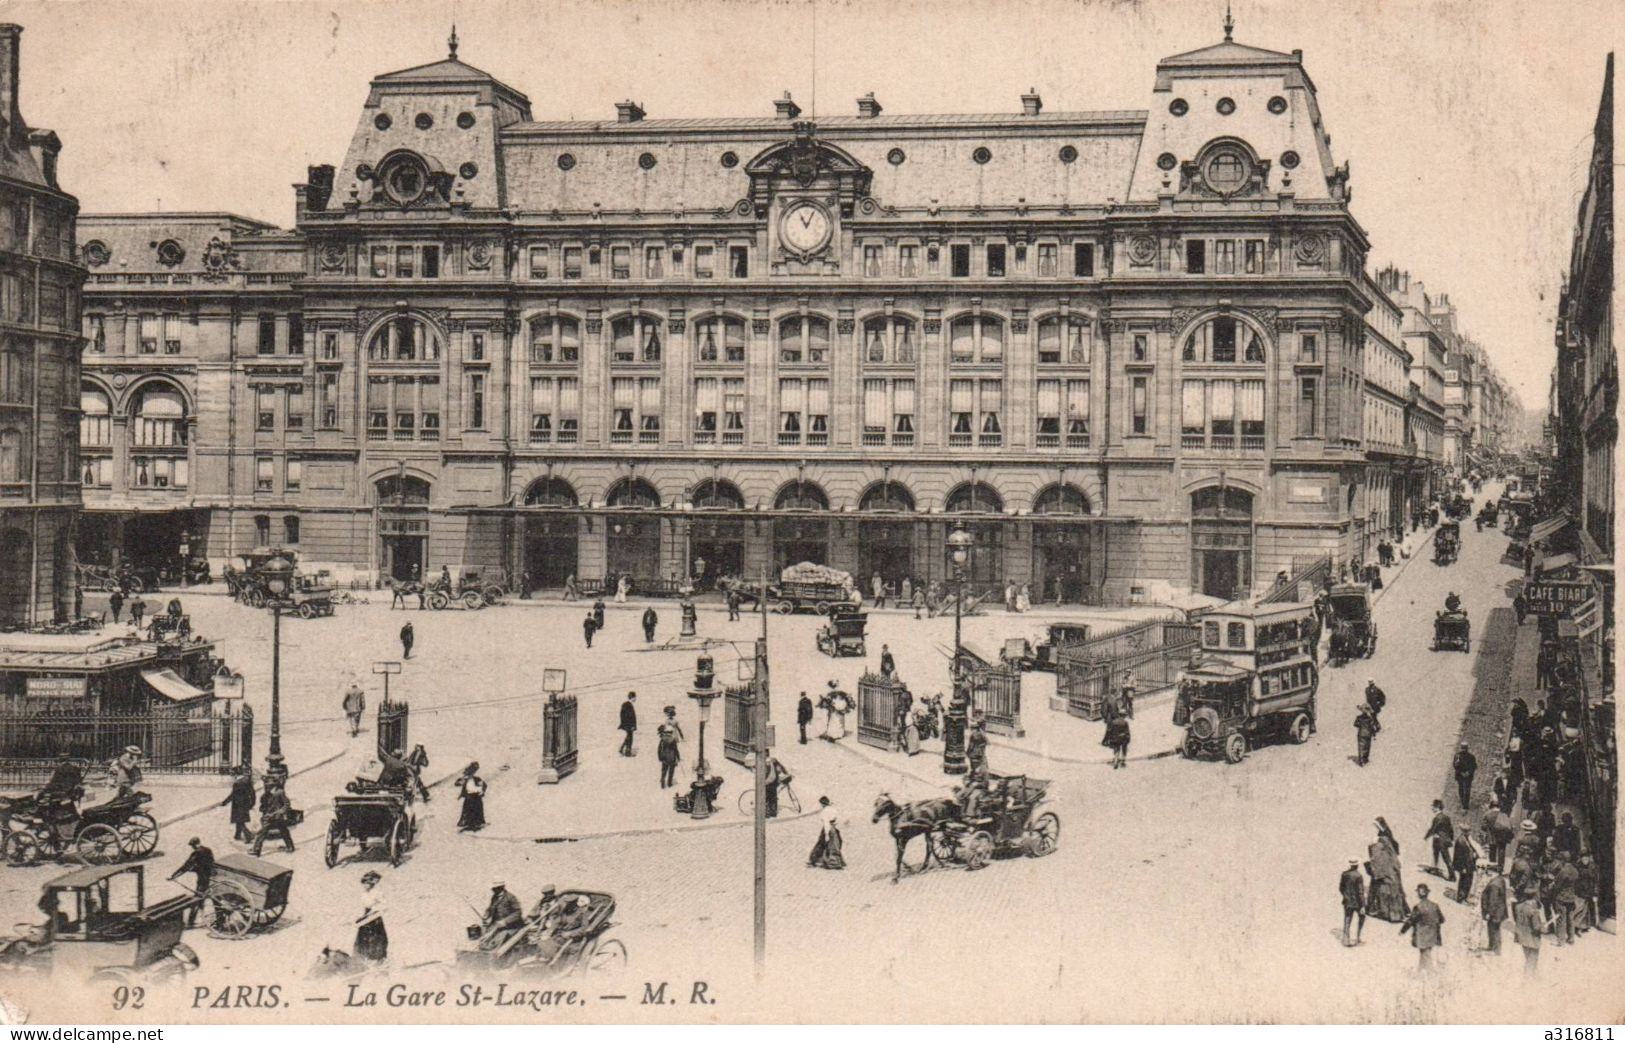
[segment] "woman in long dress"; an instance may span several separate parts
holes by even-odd
[[[665,720],[657,727],[657,757],[661,766],[660,785],[662,789],[676,785],[675,776],[677,766],[680,761],[679,741],[684,737],[675,715],[675,707],[669,706],[665,708]]]
[[[1401,923],[1410,911],[1405,895],[1398,856],[1399,850],[1398,842],[1384,820],[1379,817],[1376,821],[1378,832],[1377,838],[1368,848],[1367,872],[1372,876],[1368,900],[1368,913],[1372,917],[1393,923]]]
[[[1017,594],[1016,603],[1017,611],[1023,613],[1029,611],[1031,606],[1030,588],[1028,584],[1022,584],[1019,589]]]
[[[842,839],[835,810],[827,796],[820,796],[819,801],[821,808],[820,814],[821,824],[819,837],[809,857],[809,867],[840,870],[846,868],[842,851]]]
[[[919,731],[913,714],[905,711],[902,735],[902,744],[904,752],[911,756],[918,754],[921,750]]]
[[[374,963],[382,962],[388,955],[389,940],[383,919],[384,909],[382,897],[376,889],[382,877],[377,871],[368,871],[361,880],[364,890],[362,913],[357,917],[354,944],[354,957]]]
[[[486,825],[483,801],[487,786],[478,775],[480,766],[478,762],[474,762],[467,766],[459,781],[459,795],[462,802],[461,813],[457,827],[458,831],[477,831]]]

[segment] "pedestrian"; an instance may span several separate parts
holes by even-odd
[[[1498,873],[1504,870],[1506,854],[1510,845],[1515,838],[1515,832],[1510,814],[1493,805],[1485,810],[1484,828],[1488,849],[1488,861],[1495,866]]]
[[[1552,837],[1552,847],[1558,855],[1567,857],[1572,861],[1578,861],[1582,852],[1582,842],[1580,832],[1571,812],[1563,812],[1561,819],[1561,823],[1555,827]]]
[[[252,854],[260,858],[266,840],[274,835],[281,838],[287,852],[293,852],[295,848],[291,835],[294,813],[282,783],[275,779],[268,779],[260,801],[261,825],[253,841]]]
[[[1472,785],[1477,768],[1477,760],[1471,751],[1467,742],[1460,742],[1452,763],[1452,770],[1457,787],[1461,810],[1469,809]]]
[[[1432,866],[1436,871],[1443,859],[1446,878],[1454,882],[1455,876],[1451,862],[1453,844],[1455,835],[1454,825],[1443,809],[1443,802],[1436,799],[1433,803],[1434,814],[1424,838],[1431,841]]]
[[[1577,869],[1578,877],[1575,887],[1577,910],[1577,931],[1582,934],[1591,928],[1600,924],[1598,913],[1598,869],[1591,854],[1581,855]]]
[[[356,737],[359,733],[362,717],[366,704],[363,690],[357,681],[353,680],[343,696],[342,704],[343,710],[348,719],[351,738]]]
[[[629,691],[625,700],[620,707],[619,728],[624,734],[624,738],[618,752],[624,757],[631,757],[635,755],[633,747],[634,737],[637,726],[637,718],[635,706],[637,695],[636,691]]]
[[[78,620],[83,618],[83,587],[76,584],[74,592],[74,619]]]
[[[1357,749],[1356,762],[1358,766],[1364,766],[1369,763],[1373,737],[1380,729],[1380,725],[1368,705],[1362,703],[1353,722],[1357,738]]]
[[[147,607],[144,599],[138,593],[134,600],[130,602],[129,606],[131,623],[138,629],[142,626],[144,615]]]
[[[1517,626],[1522,626],[1525,622],[1528,612],[1528,603],[1521,590],[1513,596],[1512,605],[1516,615]]]
[[[1017,594],[1015,585],[1013,580],[1007,580],[1004,589],[1004,599],[1006,611],[1012,613],[1016,611],[1016,600]]]
[[[813,721],[814,709],[812,701],[805,690],[802,690],[797,705],[797,722],[799,734],[799,744],[807,744],[807,726]]]
[[[905,607],[913,602],[914,585],[910,576],[904,576],[901,581],[898,590],[899,597],[897,603],[900,606]]]
[[[1456,833],[1451,854],[1451,866],[1457,879],[1456,900],[1464,905],[1470,899],[1479,857],[1479,853],[1473,843],[1468,830],[1464,828]]]
[[[1520,833],[1514,847],[1513,856],[1515,860],[1524,860],[1531,865],[1538,864],[1545,856],[1545,845],[1538,833],[1536,823],[1530,819],[1524,819],[1520,825]]]
[[[195,873],[195,883],[194,892],[199,895],[207,895],[215,868],[215,859],[211,849],[203,845],[198,837],[194,836],[188,842],[191,851],[187,858],[168,878],[172,881],[187,872]],[[188,910],[188,926],[196,926],[197,914],[202,903],[193,903]]]
[[[1569,856],[1560,851],[1557,856],[1557,862],[1554,874],[1552,903],[1556,921],[1555,935],[1560,944],[1572,945],[1576,938],[1575,923],[1579,902],[1578,898],[1579,872]]]
[[[837,682],[832,679],[827,682],[827,689],[820,701],[820,706],[826,710],[825,726],[821,738],[832,741],[838,741],[845,738],[846,732],[845,718],[851,707],[850,696],[838,687]],[[839,734],[831,734],[831,727],[839,723]]]
[[[1134,715],[1134,701],[1137,690],[1137,684],[1133,669],[1128,669],[1123,673],[1120,689],[1121,694],[1120,699],[1121,716],[1132,721]]]
[[[1533,978],[1538,972],[1538,963],[1541,946],[1541,936],[1549,925],[1540,908],[1533,891],[1520,892],[1518,900],[1513,909],[1513,920],[1515,937],[1524,954],[1524,974]]]
[[[589,650],[592,646],[593,638],[598,628],[593,613],[589,612],[585,617],[583,623],[583,632],[585,644]]]
[[[1102,744],[1112,750],[1111,768],[1116,769],[1126,767],[1126,757],[1130,739],[1130,727],[1127,719],[1119,714],[1112,714],[1107,722]]]
[[[726,594],[726,602],[729,621],[736,621],[740,620],[741,597],[737,589],[730,585]]]
[[[1486,950],[1492,953],[1499,954],[1501,950],[1501,925],[1509,918],[1507,879],[1498,870],[1492,874],[1486,882],[1480,896],[1480,908],[1481,916],[1486,925]]]
[[[1378,836],[1368,847],[1368,860],[1365,867],[1371,878],[1367,904],[1368,913],[1373,917],[1392,923],[1402,923],[1409,910],[1404,891],[1399,860],[1399,843],[1383,817],[1377,817],[1375,821]]]
[[[229,793],[221,802],[219,806],[230,806],[229,816],[234,830],[233,839],[242,842],[251,842],[253,838],[249,825],[256,798],[251,770],[245,765],[238,768]]]
[[[653,643],[658,621],[658,616],[653,606],[648,606],[642,616],[642,626],[646,643]]]
[[[913,714],[906,704],[902,710],[903,719],[901,744],[904,752],[911,756],[917,755],[921,750],[919,729]]]
[[[487,785],[479,775],[480,763],[475,761],[466,766],[458,781],[458,791],[461,802],[461,810],[457,828],[459,832],[465,831],[476,832],[484,828],[487,823],[484,810],[484,797],[487,791]]]
[[[623,574],[618,579],[615,590],[615,599],[616,603],[622,604],[626,603],[631,586],[630,576]]]
[[[579,599],[579,592],[575,575],[572,573],[566,576],[564,583],[564,587],[562,600],[567,601],[574,601]]]
[[[1503,768],[1496,777],[1492,784],[1492,796],[1493,804],[1503,815],[1510,815],[1512,808],[1517,796],[1516,788],[1512,783],[1509,773]]]
[[[871,590],[873,605],[876,609],[884,608],[884,581],[882,577],[879,573],[874,573],[871,578]]]
[[[766,758],[766,766],[764,784],[764,817],[769,818],[777,818],[779,807],[779,788],[792,778],[781,762],[769,753]]]
[[[353,946],[355,957],[375,964],[383,962],[387,958],[389,942],[383,918],[384,904],[377,887],[383,877],[375,870],[369,870],[360,878],[364,893],[362,910],[355,920],[356,929]]]
[[[1339,887],[1343,911],[1342,943],[1346,946],[1358,945],[1366,918],[1365,905],[1366,901],[1364,881],[1360,871],[1358,859],[1350,859],[1347,867],[1340,876]],[[1350,940],[1349,929],[1357,916],[1354,939]]]
[[[808,861],[808,867],[840,870],[845,868],[839,822],[835,809],[827,796],[820,796],[820,829],[818,837]]]
[[[913,592],[912,603],[914,610],[915,617],[917,620],[922,618],[922,614],[926,604],[926,594],[923,587],[917,586]]]
[[[681,758],[679,742],[685,737],[677,721],[675,707],[669,705],[664,708],[664,719],[657,729],[657,756],[661,766],[660,785],[662,789],[675,786],[675,773]]]
[[[1373,718],[1380,720],[1380,715],[1386,704],[1386,694],[1383,689],[1378,686],[1373,678],[1368,678],[1368,683],[1364,693],[1366,705],[1370,707]]]
[[[605,625],[605,604],[601,597],[595,600],[592,611],[595,625],[595,630],[601,631]]]
[[[399,633],[399,637],[403,651],[403,659],[410,659],[415,636],[412,622],[408,621],[402,627]]]
[[[987,757],[988,740],[986,735],[984,719],[979,714],[972,719],[970,730],[966,738],[965,753],[968,764],[968,778],[986,780],[988,774]]]
[[[422,800],[426,803],[430,801],[430,793],[423,781],[422,776],[424,771],[429,765],[430,761],[424,745],[420,743],[415,745],[406,760],[412,774],[412,779]]]
[[[895,659],[890,651],[888,645],[883,644],[880,659],[880,672],[883,676],[890,677],[894,675],[896,671]]]
[[[1425,884],[1418,884],[1416,889],[1417,901],[1401,928],[1400,933],[1411,932],[1412,943],[1419,953],[1418,972],[1429,973],[1433,968],[1433,950],[1442,943],[1442,926],[1445,920],[1441,909],[1429,899],[1429,887]]]
[[[118,795],[122,797],[133,792],[143,779],[143,774],[141,765],[142,751],[139,746],[130,745],[115,759],[111,766]]]

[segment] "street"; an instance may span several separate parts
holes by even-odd
[[[291,909],[281,925],[238,942],[187,933],[203,965],[183,987],[154,990],[147,1002],[175,1020],[207,1020],[220,987],[284,981],[283,999],[307,1017],[389,1019],[388,1012],[345,1010],[341,985],[303,980],[324,944],[350,950],[365,869],[380,869],[392,951],[388,981],[464,982],[450,964],[497,879],[529,907],[544,884],[611,892],[619,902],[611,932],[631,953],[625,971],[581,985],[588,1005],[547,1017],[639,1018],[644,983],[668,982],[677,1003],[647,1018],[708,1018],[689,985],[700,979],[726,1018],[838,1019],[846,990],[885,990],[897,1017],[970,1020],[995,1008],[1042,1020],[1224,1020],[1267,1011],[1274,1021],[1494,1020],[1545,1011],[1571,1021],[1595,1011],[1615,937],[1594,931],[1572,949],[1545,948],[1539,991],[1523,986],[1515,945],[1496,959],[1466,950],[1472,907],[1443,899],[1444,884],[1421,874],[1430,801],[1440,793],[1476,671],[1505,668],[1480,659],[1481,637],[1516,570],[1499,562],[1505,536],[1466,525],[1458,564],[1435,567],[1427,545],[1390,577],[1374,608],[1381,638],[1374,658],[1321,672],[1319,733],[1305,746],[1263,746],[1236,766],[1172,756],[1135,760],[1116,773],[1095,762],[1102,727],[1047,710],[1048,674],[1026,674],[1025,716],[1047,720],[1041,742],[993,747],[992,770],[1054,779],[1048,795],[1063,824],[1059,851],[1048,857],[998,859],[981,872],[938,868],[891,883],[894,844],[869,813],[880,792],[904,801],[946,794],[939,756],[795,739],[795,695],[834,678],[850,691],[887,642],[917,695],[945,688],[953,620],[871,613],[867,660],[826,658],[813,648],[814,616],[769,618],[776,753],[793,773],[805,814],[769,826],[768,975],[759,987],[751,978],[751,832],[736,803],[749,774],[721,757],[722,703],[706,729],[706,756],[725,779],[717,815],[701,823],[676,814],[658,782],[653,733],[663,705],[675,705],[686,736],[678,781],[691,779],[699,724],[689,698],[695,651],[645,651],[635,608],[610,606],[608,626],[590,651],[580,645],[581,605],[516,605],[471,612],[390,611],[384,595],[323,620],[283,620],[283,743],[295,772],[288,792],[308,813],[291,857],[270,843],[265,856],[296,868]],[[441,781],[475,759],[490,787],[484,833],[455,833],[457,804],[449,783],[419,808],[418,842],[398,869],[373,853],[325,869],[320,848],[331,798],[370,754],[373,712],[382,694],[369,664],[398,657],[397,629],[411,619],[418,641],[391,693],[411,704],[411,735],[433,758],[425,778]],[[1446,914],[1443,968],[1431,981],[1415,978],[1415,953],[1393,925],[1371,920],[1358,949],[1340,945],[1337,877],[1349,858],[1363,859],[1379,814],[1395,828],[1407,890],[1426,880]],[[219,596],[184,597],[198,632],[220,640],[227,661],[243,672],[262,729],[269,716],[269,616]],[[542,668],[563,667],[581,703],[581,769],[557,786],[538,786]],[[236,850],[223,807],[168,823],[147,871],[149,900],[176,892],[162,879],[179,864],[194,833],[221,855]],[[761,620],[702,611],[699,633],[729,641],[712,649],[719,683],[731,684]],[[1453,589],[1473,616],[1473,654],[1429,651],[1433,613]],[[822,793],[840,814],[848,866],[843,873],[806,868]],[[1370,766],[1357,767],[1352,719],[1369,677],[1390,695]],[[0,912],[12,923],[32,919],[39,885],[68,866],[4,870]],[[991,650],[1034,625],[997,610],[965,620],[966,640]],[[349,739],[338,700],[352,674],[366,685],[369,706],[362,736]],[[618,757],[617,709],[627,689],[638,690],[638,756]],[[224,797],[225,782],[163,797],[176,810]],[[1138,735],[1171,713],[1166,698],[1141,708]],[[660,642],[677,631],[676,603],[661,606]],[[433,1021],[458,1017],[450,1007],[410,1012]],[[231,1009],[230,1018],[281,1017],[270,1012]],[[25,1000],[49,1021],[50,997]],[[533,1020],[527,1008],[483,1014]],[[919,840],[907,852],[910,867],[925,855]]]

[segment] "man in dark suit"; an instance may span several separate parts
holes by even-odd
[[[1443,809],[1443,802],[1436,799],[1433,803],[1434,815],[1424,839],[1431,840],[1432,864],[1435,869],[1439,868],[1440,861],[1443,860],[1446,878],[1453,881],[1455,876],[1452,866],[1452,848],[1455,836],[1454,824]]]
[[[1456,901],[1465,904],[1470,898],[1477,865],[1478,853],[1471,840],[1468,829],[1464,827],[1455,836],[1451,859],[1451,867],[1457,878]]]
[[[279,836],[284,843],[286,851],[292,853],[295,849],[291,836],[291,827],[293,823],[293,809],[281,783],[272,779],[267,784],[260,802],[261,826],[254,839],[252,853],[256,858],[261,856],[265,840],[274,835]]]
[[[1517,789],[1507,771],[1503,770],[1497,776],[1492,785],[1492,795],[1494,804],[1502,814],[1510,815],[1517,796]]]
[[[208,892],[215,866],[215,859],[211,849],[203,845],[198,837],[192,837],[188,842],[191,850],[189,855],[182,865],[169,876],[169,880],[174,880],[184,873],[191,872],[195,874],[195,892],[201,895]],[[198,908],[202,903],[192,904],[188,912],[188,926],[196,926]]]
[[[645,635],[646,643],[653,643],[659,617],[651,605],[644,612],[642,618],[642,625]]]
[[[1433,968],[1433,950],[1442,943],[1442,925],[1445,921],[1442,910],[1429,899],[1429,887],[1425,884],[1419,884],[1416,889],[1417,901],[1401,927],[1400,934],[1411,932],[1412,943],[1419,953],[1418,971],[1425,973],[1431,972]]]
[[[1339,886],[1343,910],[1343,926],[1342,939],[1345,946],[1358,945],[1366,918],[1365,904],[1366,902],[1364,880],[1359,867],[1359,859],[1350,859],[1347,867],[1340,877]],[[1349,926],[1357,918],[1354,939],[1350,941]]]
[[[634,756],[633,745],[634,735],[637,728],[637,717],[635,708],[636,692],[630,691],[620,707],[619,728],[624,734],[624,739],[619,751],[622,756],[630,757]]]
[[[245,766],[238,769],[229,793],[219,806],[230,806],[230,819],[234,828],[234,841],[251,842],[253,837],[249,828],[249,824],[256,800],[251,770]]]
[[[799,732],[799,744],[807,744],[807,725],[812,722],[814,714],[814,707],[812,701],[806,692],[802,690],[797,707],[797,721]]]
[[[1487,928],[1487,950],[1496,954],[1500,953],[1501,933],[1501,925],[1509,918],[1507,878],[1498,871],[1492,874],[1482,890],[1480,899],[1481,913]]]
[[[1469,807],[1472,785],[1477,768],[1477,761],[1466,742],[1461,742],[1452,763],[1453,773],[1457,786],[1461,809],[1465,810]]]

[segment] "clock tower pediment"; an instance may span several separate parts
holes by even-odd
[[[758,217],[766,217],[777,256],[806,265],[828,255],[839,237],[841,218],[851,215],[859,200],[868,197],[873,171],[843,149],[817,137],[814,123],[800,120],[794,125],[795,137],[765,149],[744,166],[750,181],[750,201]]]

